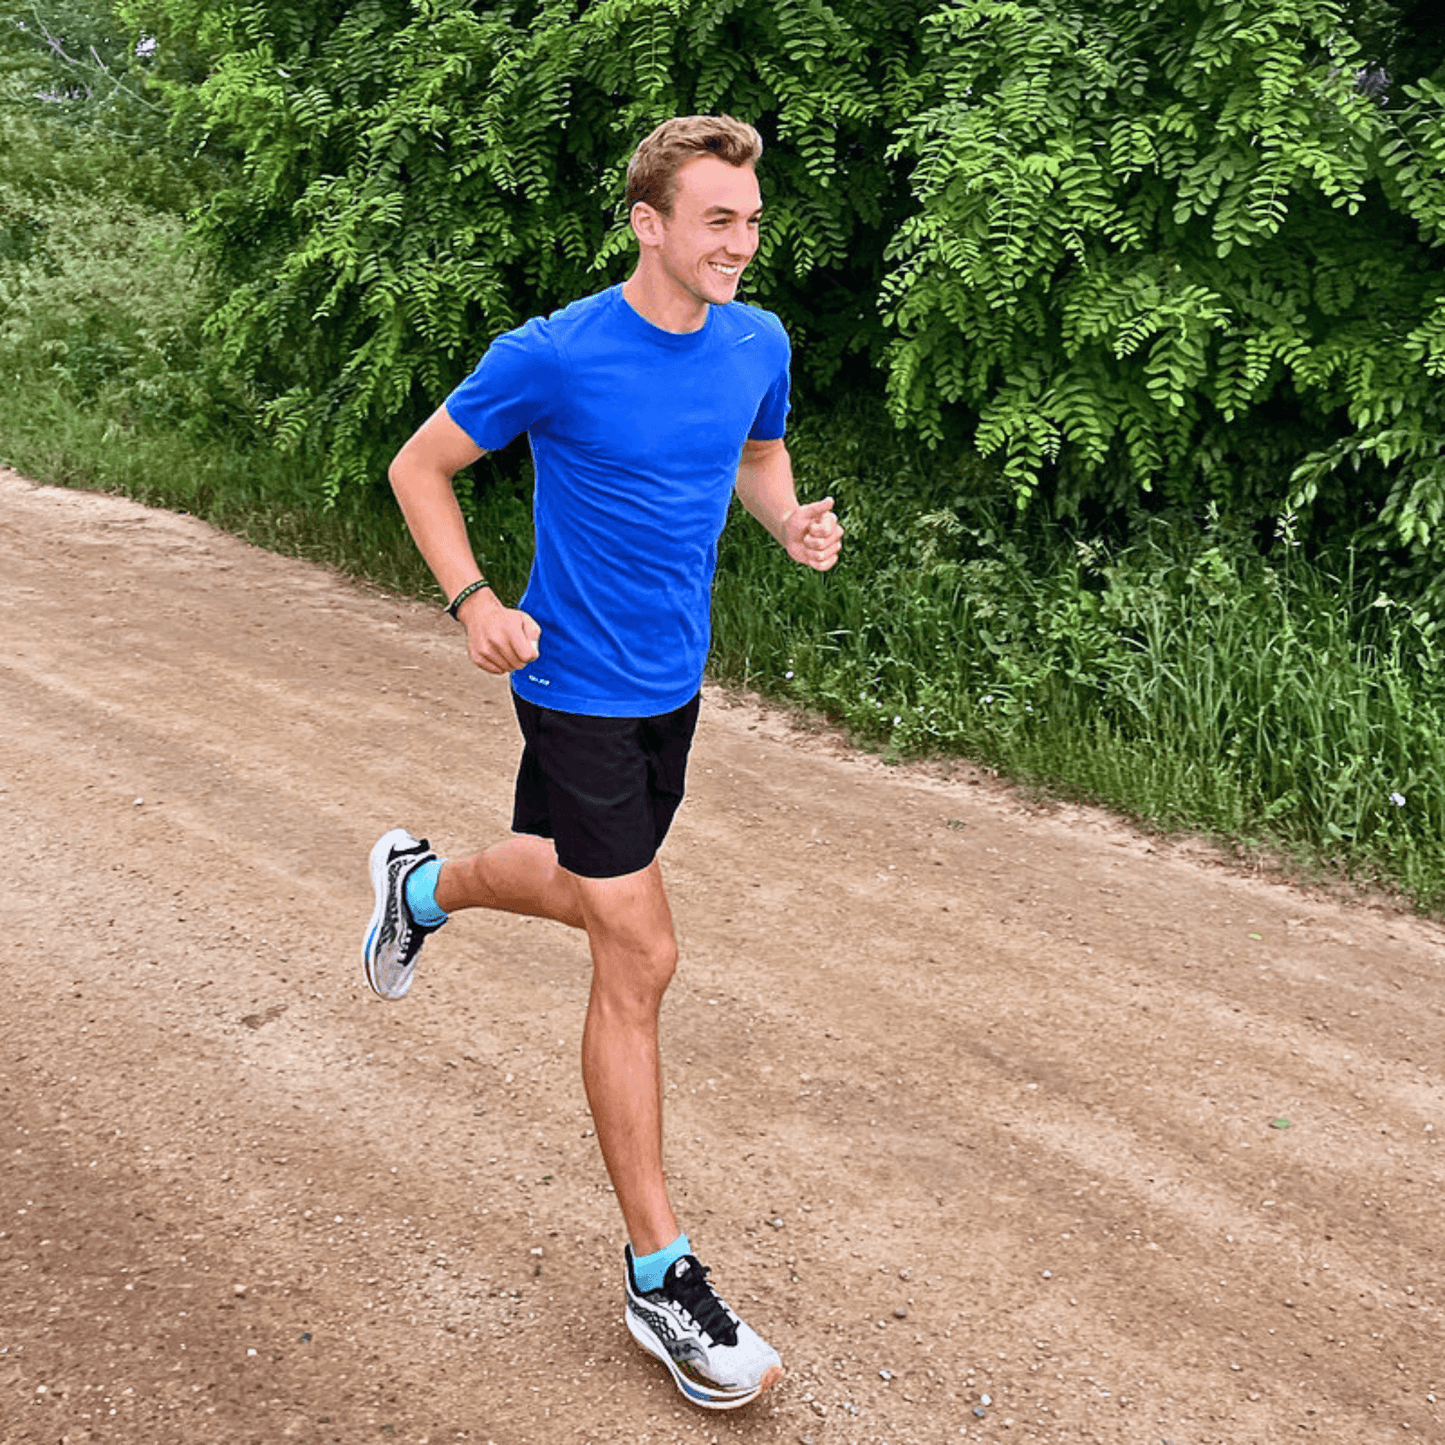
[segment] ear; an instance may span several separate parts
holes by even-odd
[[[629,216],[630,227],[642,247],[659,246],[663,243],[663,219],[658,211],[646,202],[639,201],[632,206]]]

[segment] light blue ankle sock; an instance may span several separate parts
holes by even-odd
[[[667,1270],[671,1264],[692,1251],[686,1234],[681,1234],[673,1242],[657,1252],[639,1258],[634,1255],[633,1262],[634,1277],[639,1290],[644,1293],[660,1289]]]
[[[404,886],[404,898],[407,908],[415,922],[423,927],[436,928],[446,922],[449,915],[436,904],[435,887],[443,860],[433,858],[419,865],[407,876]]]

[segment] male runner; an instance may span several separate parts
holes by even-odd
[[[681,798],[708,645],[715,550],[733,492],[797,562],[824,572],[836,562],[842,537],[829,498],[799,506],[784,438],[789,386],[789,341],[774,315],[733,300],[741,274],[757,250],[761,201],[754,168],[763,147],[755,129],[727,117],[693,116],[666,121],[641,143],[628,168],[627,195],[640,258],[629,280],[497,338],[471,375],[401,448],[389,474],[411,532],[466,633],[471,659],[488,673],[509,673],[523,740],[511,837],[470,858],[444,860],[402,828],[385,833],[370,854],[376,901],[363,949],[368,980],[382,997],[398,999],[410,988],[421,942],[456,910],[480,907],[549,918],[587,931],[594,972],[582,1046],[583,1078],[601,1150],[625,1220],[625,1323],[640,1344],[667,1365],[679,1389],[696,1404],[721,1410],[749,1403],[782,1376],[779,1356],[714,1293],[670,1206],[663,1170],[658,1011],[678,954],[657,854]],[[536,556],[521,607],[510,609],[485,585],[451,486],[455,473],[527,431],[534,459]]]

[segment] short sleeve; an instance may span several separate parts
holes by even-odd
[[[765,393],[748,434],[750,440],[773,440],[785,435],[787,418],[790,408],[790,344],[781,323],[769,316],[773,323],[777,362],[776,372]]]
[[[499,336],[486,351],[470,376],[447,397],[445,407],[452,420],[484,451],[499,451],[523,432],[544,428],[562,392],[560,363],[545,320],[537,317],[518,329]]]

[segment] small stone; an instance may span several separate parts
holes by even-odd
[[[987,1414],[987,1410],[981,1405],[974,1407],[973,1412],[974,1416],[980,1419],[986,1418]]]
[[[901,1320],[907,1318],[908,1312],[905,1307],[899,1306],[893,1311],[894,1317]]]
[[[991,1396],[987,1394],[980,1395],[980,1404],[985,1407],[986,1407],[992,1404]]]
[[[238,1283],[233,1286],[233,1295],[238,1298],[244,1298],[247,1292],[247,1285]]]

